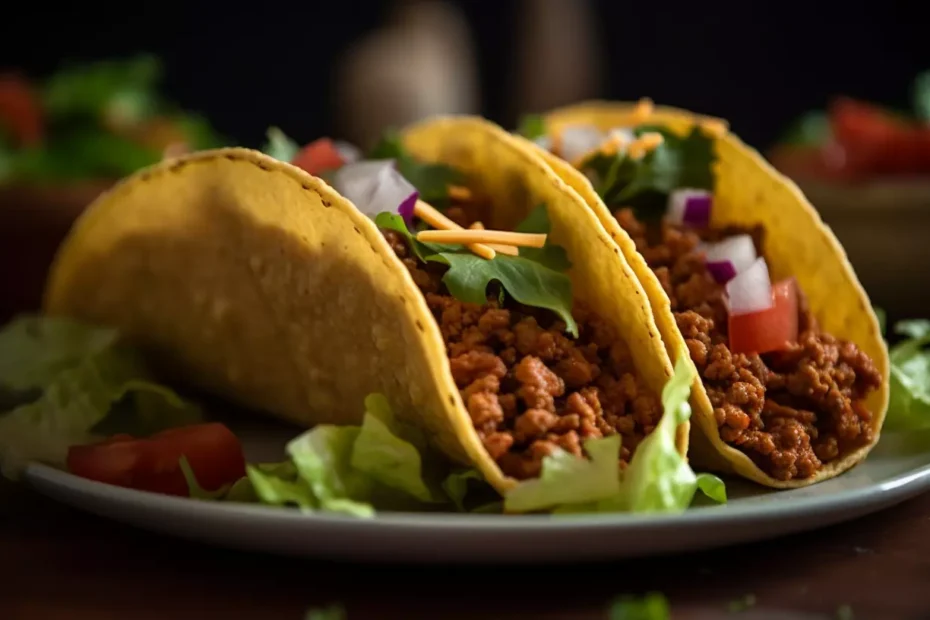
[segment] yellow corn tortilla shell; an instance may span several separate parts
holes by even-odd
[[[768,476],[744,454],[722,442],[713,414],[713,409],[699,377],[691,393],[695,420],[691,438],[691,459],[695,464],[723,472],[733,472],[772,488],[796,488],[834,477],[863,460],[878,440],[888,406],[889,390],[889,357],[874,310],[840,244],[795,184],[775,170],[761,155],[730,132],[715,141],[718,160],[714,166],[717,181],[711,224],[718,227],[762,225],[766,231],[764,251],[774,280],[794,275],[807,296],[811,309],[824,330],[841,339],[854,342],[871,357],[884,379],[881,388],[870,395],[867,403],[873,412],[874,442],[825,465],[813,478],[783,481]],[[621,250],[646,291],[669,355],[674,362],[685,344],[661,284],[583,173],[549,152],[521,138],[525,147],[534,149],[566,183],[579,193]],[[571,125],[590,124],[602,130],[639,124],[661,125],[682,136],[702,121],[716,121],[726,127],[726,121],[670,107],[657,106],[654,113],[644,121],[636,119],[633,103],[591,101],[552,111],[545,116],[547,131],[554,135]]]
[[[423,428],[436,446],[456,461],[474,466],[502,493],[517,482],[505,477],[481,445],[451,375],[443,339],[422,295],[373,222],[324,182],[295,167],[247,149],[233,148],[199,152],[163,162],[133,175],[99,198],[77,221],[52,265],[45,293],[45,312],[115,326],[150,353],[153,361],[169,378],[216,394],[238,404],[306,426],[322,423],[358,424],[364,411],[363,398],[371,392],[384,393],[400,418]],[[500,147],[499,177],[525,189],[527,204],[548,203],[558,240],[587,247],[594,236],[602,237],[595,250],[577,254],[568,246],[577,273],[623,268],[626,264],[594,217],[586,223],[568,223],[553,214],[579,210],[561,204],[577,200],[546,167],[526,168],[521,158]],[[623,299],[603,298],[595,305],[607,321],[638,326],[627,336],[651,388],[659,392],[672,371],[641,288],[629,268],[626,275],[605,288]],[[593,228],[576,234],[575,226]]]

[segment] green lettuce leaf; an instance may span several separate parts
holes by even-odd
[[[124,432],[137,430],[140,423],[136,415],[135,397],[145,394],[149,395],[147,415],[159,421],[151,407],[157,401],[161,411],[172,410],[182,415],[169,416],[173,423],[180,418],[185,424],[200,421],[200,411],[188,405],[172,391],[152,381],[150,374],[136,351],[119,343],[113,331],[59,318],[23,317],[9,324],[0,334],[0,388],[11,390],[29,390],[28,396],[21,391],[22,402],[0,416],[0,468],[5,476],[16,479],[30,460],[63,467],[69,446],[96,441],[101,423],[106,421]],[[153,419],[147,419],[143,422],[152,425]]]
[[[926,320],[899,321],[895,326],[895,332],[908,337],[890,349],[890,395],[888,412],[884,427],[893,430],[920,430],[930,427],[930,351],[926,348],[930,343],[930,321]]]
[[[827,112],[817,110],[805,114],[791,125],[779,143],[784,145],[807,146],[818,146],[825,143],[831,136],[830,120]]]
[[[266,133],[267,143],[263,146],[262,151],[269,156],[284,162],[291,162],[299,151],[300,147],[294,140],[289,137],[278,127],[269,127]]]
[[[561,514],[589,512],[680,512],[689,507],[698,489],[715,501],[726,502],[725,484],[718,478],[709,474],[696,475],[676,448],[675,439],[678,425],[688,420],[691,412],[688,399],[696,370],[688,363],[683,350],[672,377],[664,387],[662,397],[664,415],[654,431],[640,443],[624,474],[619,475],[621,439],[619,435],[587,440],[583,445],[589,459],[578,458],[562,451],[557,451],[543,460],[540,478],[521,482],[505,496],[505,508],[513,513],[549,509]]]
[[[671,616],[668,602],[663,594],[651,591],[641,598],[626,596],[619,597],[611,604],[609,616],[610,620],[669,620]]]
[[[534,114],[529,114],[522,116],[519,120],[517,133],[528,140],[534,140],[546,136],[547,132],[545,119],[542,115]]]
[[[930,123],[930,71],[920,73],[915,80],[912,88],[913,106],[916,115],[919,120],[925,123]]]
[[[398,132],[392,130],[385,132],[380,140],[372,149],[368,155],[368,159],[394,159],[401,175],[417,189],[422,200],[441,210],[448,204],[448,186],[456,184],[460,184],[463,180],[463,176],[456,169],[443,164],[418,162],[405,148]]]
[[[128,122],[138,121],[155,111],[157,107],[156,87],[162,76],[162,65],[156,57],[149,55],[141,55],[125,60],[111,60],[68,66],[52,75],[45,84],[42,95],[44,108],[52,118],[81,116],[99,117],[105,114],[117,114]]]
[[[292,506],[307,512],[311,512],[317,507],[317,503],[310,488],[303,480],[298,477],[297,469],[292,462],[286,461],[278,464],[246,465],[247,479],[257,501],[270,505],[285,506]],[[227,497],[227,501],[234,501],[238,498]]]
[[[379,227],[398,231],[406,237],[411,248],[421,261],[431,261],[445,264],[450,267],[442,279],[452,297],[468,303],[487,304],[487,288],[493,282],[498,282],[509,295],[522,304],[551,310],[561,318],[570,334],[577,336],[577,325],[571,313],[572,301],[571,279],[555,268],[570,265],[563,248],[548,245],[534,253],[511,256],[498,253],[493,260],[485,260],[459,245],[428,244],[417,241],[408,230],[402,216],[385,212],[377,215],[375,221]],[[525,233],[531,228],[544,228],[547,233],[549,225],[545,212],[545,207],[541,206],[532,213],[526,222],[520,225]]]
[[[697,127],[693,128],[687,136],[681,137],[660,126],[639,126],[633,130],[637,136],[647,132],[657,132],[663,135],[665,142],[639,160],[627,157],[623,151],[613,155],[597,153],[585,160],[579,168],[594,180],[595,189],[608,206],[630,205],[636,207],[640,214],[651,214],[665,207],[667,197],[674,189],[689,188],[713,190],[715,183],[713,167],[716,160],[713,138]]]

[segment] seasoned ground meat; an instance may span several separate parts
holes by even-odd
[[[410,271],[440,327],[450,360],[451,372],[477,432],[484,445],[505,474],[521,479],[539,476],[542,459],[558,447],[581,457],[583,440],[615,433],[622,434],[622,462],[626,462],[642,438],[654,429],[662,413],[658,396],[645,388],[635,374],[629,350],[605,322],[577,302],[572,312],[580,331],[576,340],[565,332],[565,324],[550,311],[524,306],[508,297],[501,308],[493,290],[484,305],[464,303],[449,295],[441,280],[447,267],[434,263],[423,264],[410,254],[402,236],[390,230],[382,230],[394,251]],[[454,207],[448,211],[463,226],[473,221],[467,208]]]
[[[691,231],[663,223],[647,229],[627,208],[615,213],[618,222],[629,233],[668,294],[675,317],[691,355],[703,379],[723,441],[743,451],[768,474],[779,480],[803,479],[814,475],[826,463],[873,440],[872,414],[863,402],[869,392],[880,386],[881,378],[871,359],[852,342],[840,341],[819,329],[799,290],[799,340],[786,350],[760,355],[732,354],[728,347],[725,289],[707,271],[697,245],[702,240],[715,241],[732,234],[749,232],[760,249],[762,242],[760,230]]]

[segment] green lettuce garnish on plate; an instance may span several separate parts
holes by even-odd
[[[611,603],[609,615],[609,620],[670,620],[670,606],[665,596],[657,592],[650,592],[640,598],[627,595],[619,597]]]
[[[493,282],[499,282],[508,295],[524,305],[552,310],[565,322],[567,332],[577,337],[577,325],[571,314],[572,300],[572,283],[564,271],[571,267],[564,248],[547,243],[544,248],[534,249],[521,248],[518,257],[498,253],[492,261],[479,257],[461,245],[430,244],[417,241],[400,215],[385,212],[377,215],[375,222],[381,228],[394,230],[405,236],[410,247],[421,261],[443,263],[450,267],[442,279],[452,297],[468,303],[487,304],[487,288]],[[550,225],[545,205],[540,205],[515,229],[520,232],[549,233]]]
[[[540,478],[522,482],[505,496],[505,507],[508,511],[521,512],[548,510],[558,513],[623,512],[681,512],[689,506],[698,490],[717,502],[726,502],[725,485],[719,478],[710,474],[695,474],[686,460],[678,452],[675,441],[678,426],[689,419],[691,411],[688,399],[695,372],[684,351],[680,355],[673,375],[662,391],[663,416],[653,432],[640,443],[625,471],[620,473],[620,457],[621,437],[617,435],[584,441],[584,448],[589,458],[583,459],[559,450],[544,459]]]
[[[293,139],[288,136],[279,128],[273,126],[268,129],[266,133],[266,142],[262,149],[265,154],[284,162],[291,162],[300,150],[300,146]]]
[[[930,351],[927,347],[930,343],[930,320],[909,320],[896,323],[894,332],[907,337],[889,350],[890,366],[890,398],[885,427],[889,430],[919,430],[930,428]]]
[[[371,517],[377,509],[391,508],[412,510],[449,505],[451,501],[439,484],[434,483],[424,468],[424,457],[429,451],[423,434],[396,419],[384,395],[372,394],[365,399],[365,412],[361,425],[343,426],[319,425],[291,440],[285,448],[289,459],[281,463],[248,465],[247,476],[258,502],[274,505],[294,506],[306,512],[338,512],[360,517]]]
[[[93,442],[111,433],[148,434],[171,427],[200,421],[202,413],[169,389],[156,383],[137,351],[121,343],[116,330],[93,326],[62,318],[23,316],[9,323],[0,333],[0,391],[4,405],[0,412],[0,468],[5,476],[16,479],[30,460],[63,467],[69,446]]]
[[[521,136],[529,140],[535,140],[543,137],[547,135],[546,122],[544,116],[537,114],[528,114],[521,117],[518,124],[517,133]]]

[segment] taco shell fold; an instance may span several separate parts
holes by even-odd
[[[452,376],[441,332],[418,287],[373,222],[322,180],[250,149],[230,148],[197,153],[166,161],[136,173],[99,198],[80,218],[59,251],[49,277],[45,297],[45,312],[114,326],[152,354],[153,361],[168,377],[300,425],[358,423],[363,413],[363,399],[368,393],[383,392],[399,417],[424,429],[434,444],[455,461],[476,467],[502,493],[517,482],[504,475],[482,446]],[[644,383],[658,394],[673,372],[642,283],[584,200],[520,142],[492,124],[473,118],[444,118],[418,124],[404,132],[405,143],[416,157],[457,167],[495,202],[491,227],[513,226],[541,202],[547,204],[554,242],[564,246],[573,264],[570,274],[575,297],[589,304],[624,337]],[[687,450],[687,424],[679,430],[679,449]]]
[[[693,463],[719,471],[733,472],[772,488],[801,487],[836,476],[864,459],[878,440],[888,406],[889,390],[889,359],[877,317],[841,245],[796,185],[769,165],[760,154],[729,132],[715,139],[716,161],[714,170],[716,181],[710,222],[713,227],[761,225],[765,230],[765,255],[773,281],[794,275],[807,297],[810,307],[823,330],[838,338],[854,342],[871,357],[882,378],[881,387],[870,394],[866,402],[873,413],[872,424],[874,433],[873,442],[825,464],[812,478],[779,480],[763,472],[746,454],[722,442],[709,400],[699,374],[692,391],[693,419],[690,456]],[[521,138],[524,145],[539,154],[557,175],[579,194],[622,252],[646,292],[668,352],[674,363],[685,342],[673,316],[668,296],[627,232],[622,228],[584,174],[559,157]],[[684,135],[698,124],[710,121],[725,129],[725,121],[675,108],[657,106],[647,120],[636,114],[635,104],[591,101],[556,110],[544,115],[548,134],[556,135],[570,125],[593,125],[602,131],[644,123],[664,126],[677,135]]]

